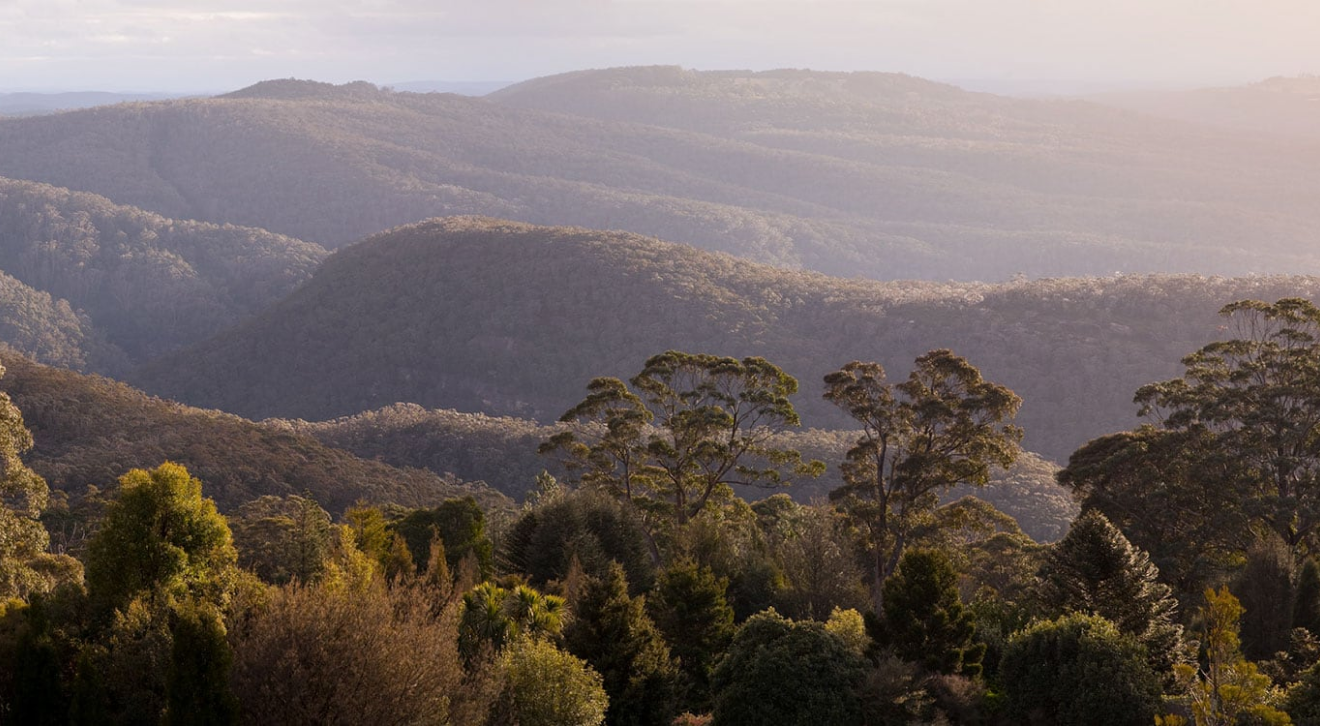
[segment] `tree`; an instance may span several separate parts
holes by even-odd
[[[20,455],[33,447],[33,440],[23,421],[21,413],[6,393],[0,393],[0,599],[26,598],[33,593],[50,591],[59,580],[61,573],[76,580],[78,573],[64,565],[71,559],[47,554],[49,535],[39,519],[47,504],[49,492],[46,482],[22,462]],[[5,369],[0,365],[0,377]]]
[[[449,568],[454,571],[470,553],[476,558],[482,577],[489,577],[493,570],[493,546],[487,535],[484,513],[473,497],[447,500],[435,508],[414,510],[393,525],[394,530],[404,538],[411,556],[419,571],[426,567],[432,539],[437,536],[443,541]]]
[[[240,506],[228,520],[239,556],[239,565],[253,571],[263,581],[274,584],[283,584],[295,579],[304,582],[315,581],[323,572],[334,545],[331,517],[309,496],[278,497],[267,495]]]
[[[862,427],[862,433],[840,466],[845,484],[831,493],[831,498],[866,535],[872,566],[874,607],[877,612],[883,609],[883,582],[895,571],[917,514],[935,507],[938,494],[959,484],[985,485],[992,465],[1008,466],[1015,460],[1022,431],[1007,423],[1017,412],[1022,400],[1008,388],[983,380],[979,371],[967,361],[948,350],[936,350],[919,357],[906,382],[890,385],[880,364],[854,361],[825,377],[825,398],[851,415]]]
[[[892,648],[900,658],[919,664],[930,673],[978,675],[986,646],[973,643],[975,627],[973,614],[963,608],[957,587],[958,576],[947,556],[940,552],[929,550],[909,550],[904,554],[897,571],[884,585],[883,619],[871,617],[868,630],[878,645]]]
[[[732,496],[732,486],[780,487],[793,475],[817,476],[824,467],[818,462],[803,463],[798,452],[774,446],[771,437],[782,428],[800,425],[799,416],[788,398],[798,390],[797,380],[762,358],[732,358],[670,351],[648,358],[642,371],[626,383],[616,378],[596,378],[588,384],[589,396],[561,417],[561,421],[585,424],[551,437],[539,449],[544,453],[561,452],[568,468],[581,484],[600,488],[634,507],[648,524],[653,562],[660,564],[660,553],[656,538],[702,515],[709,505]]]
[[[1233,584],[1244,611],[1239,627],[1244,652],[1248,658],[1258,661],[1266,660],[1289,649],[1295,608],[1295,592],[1294,583],[1296,567],[1293,552],[1274,532],[1268,532],[1248,549],[1245,565]]]
[[[172,652],[166,684],[166,708],[164,722],[167,726],[182,724],[195,724],[199,726],[224,726],[238,724],[238,702],[229,685],[232,655],[220,613],[206,604],[188,603],[175,610],[171,629]]]
[[[677,666],[653,621],[645,613],[645,597],[630,597],[623,568],[613,565],[604,579],[589,578],[578,597],[571,605],[572,617],[564,632],[565,642],[569,651],[584,660],[602,676],[605,689],[610,698],[606,722],[612,726],[666,726],[675,714],[675,699],[679,678]]]
[[[1205,593],[1206,605],[1200,612],[1200,620],[1204,623],[1203,640],[1206,667],[1202,670],[1188,663],[1175,666],[1180,683],[1185,690],[1197,726],[1233,726],[1240,723],[1267,724],[1290,724],[1289,716],[1275,707],[1282,701],[1282,694],[1274,688],[1268,677],[1259,672],[1255,664],[1245,659],[1241,652],[1237,626],[1244,609],[1226,586],[1217,591],[1208,588]]]
[[[1180,660],[1182,629],[1176,622],[1177,603],[1168,586],[1158,581],[1159,572],[1145,553],[1135,547],[1099,512],[1090,510],[1075,520],[1066,536],[1049,550],[1040,574],[1039,597],[1043,604],[1060,614],[1072,612],[1095,615],[1113,622],[1120,632],[1132,636],[1146,648],[1151,667],[1158,673],[1172,677],[1172,665]]]
[[[463,596],[460,623],[459,643],[460,651],[469,662],[481,655],[484,648],[499,652],[510,642],[520,638],[539,639],[558,637],[563,627],[564,600],[557,596],[545,595],[526,585],[519,585],[509,590],[490,582],[479,584]]]
[[[1134,545],[1147,552],[1180,599],[1198,597],[1208,583],[1224,579],[1252,542],[1251,519],[1242,504],[1251,497],[1239,489],[1240,478],[1235,473],[1241,465],[1230,452],[1219,448],[1210,432],[1198,429],[1171,431],[1146,424],[1134,430],[1101,437],[1086,444],[1070,456],[1068,466],[1057,474],[1058,482],[1072,491],[1083,509],[1101,511]]]
[[[817,726],[823,724],[856,724],[862,722],[860,692],[866,669],[865,659],[841,639],[817,622],[795,622],[784,618],[772,609],[751,617],[741,627],[713,675],[714,723],[724,726]]]
[[[390,588],[378,579],[361,590],[292,583],[274,591],[269,602],[235,627],[233,685],[240,702],[243,724],[362,724],[481,723],[476,719],[461,719],[459,712],[476,712],[484,715],[491,703],[482,700],[485,690],[471,687],[459,656],[457,618],[453,607],[436,612],[433,595],[422,588],[401,583]]]
[[[647,546],[647,534],[638,516],[623,503],[599,491],[579,490],[559,494],[524,512],[505,537],[501,547],[502,565],[510,571],[526,574],[533,585],[543,588],[551,582],[565,579],[574,557],[586,574],[596,577],[606,576],[610,562],[617,561],[623,566],[631,587],[636,591],[648,590],[654,580],[654,569]]]
[[[728,580],[715,575],[709,568],[700,567],[692,560],[681,560],[672,564],[661,573],[648,605],[655,622],[665,637],[687,681],[688,691],[685,705],[691,710],[707,710],[709,701],[709,680],[716,663],[734,635],[734,614],[726,599]]]
[[[1185,371],[1182,377],[1141,387],[1135,396],[1143,415],[1153,415],[1165,429],[1205,436],[1232,464],[1221,484],[1240,496],[1240,508],[1250,519],[1274,530],[1296,552],[1305,543],[1313,551],[1320,542],[1314,537],[1320,524],[1320,308],[1301,298],[1284,298],[1273,304],[1252,300],[1232,302],[1221,310],[1240,337],[1210,344],[1183,359]]]
[[[502,661],[507,678],[503,699],[505,711],[498,722],[516,723],[520,726],[599,726],[604,722],[608,704],[608,698],[600,676],[582,660],[559,649],[549,642],[523,638],[515,641],[507,650]]]
[[[1293,628],[1305,628],[1314,636],[1320,636],[1320,565],[1314,557],[1308,557],[1304,562],[1297,580],[1293,621]]]
[[[1158,676],[1149,668],[1145,650],[1135,639],[1122,633],[1111,622],[1096,616],[1073,613],[1051,621],[1039,621],[1013,636],[1006,647],[998,674],[1008,697],[1008,715],[1017,723],[1057,726],[1148,726],[1160,706],[1161,689]]]
[[[202,484],[178,464],[166,463],[149,471],[136,468],[119,478],[120,494],[108,509],[102,525],[89,546],[87,568],[88,591],[94,607],[103,615],[127,605],[138,594],[156,592],[180,597],[189,596],[216,603],[223,601],[236,573],[237,556],[226,521],[210,499],[202,497]]]

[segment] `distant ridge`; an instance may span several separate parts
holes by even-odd
[[[0,120],[0,174],[91,192],[171,218],[257,227],[334,248],[395,226],[434,217],[473,214],[535,223],[633,231],[784,267],[879,279],[1003,279],[1122,272],[1320,273],[1320,210],[1309,191],[1320,186],[1320,147],[1301,147],[1275,139],[1150,118],[1088,102],[1013,100],[893,73],[701,72],[660,66],[590,71],[524,82],[485,98],[389,91],[364,82],[337,85],[295,80],[270,81],[218,98],[121,105],[33,118]]]
[[[738,356],[761,355],[786,368],[803,386],[796,402],[808,427],[847,428],[849,420],[819,398],[823,375],[851,360],[877,360],[895,377],[905,377],[915,357],[935,348],[949,347],[1025,398],[1021,416],[1027,447],[1059,462],[1087,439],[1136,424],[1132,395],[1140,385],[1176,375],[1180,358],[1217,336],[1217,309],[1236,298],[1320,297],[1320,278],[1274,277],[1129,276],[1012,282],[1006,284],[876,283],[788,271],[634,235],[464,217],[431,221],[386,232],[334,253],[307,283],[272,309],[210,340],[155,362],[134,376],[144,388],[160,395],[248,416],[323,420],[402,402],[550,422],[580,400],[594,375],[632,376],[648,356],[671,348]]]

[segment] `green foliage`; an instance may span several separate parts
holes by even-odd
[[[1008,388],[984,380],[979,370],[949,350],[934,350],[918,358],[906,382],[890,385],[880,364],[854,361],[825,377],[825,398],[862,425],[862,433],[840,467],[846,484],[829,495],[864,534],[871,564],[876,611],[883,605],[882,584],[896,569],[918,515],[935,507],[938,494],[960,484],[985,485],[992,465],[1007,466],[1015,459],[1022,430],[1007,423],[1016,413],[1022,400]]]
[[[237,552],[239,567],[252,571],[266,583],[283,584],[295,579],[301,582],[313,582],[323,575],[334,545],[330,516],[310,497],[289,496],[283,498],[267,495],[239,507],[228,519]]]
[[[1084,509],[1102,512],[1135,545],[1148,553],[1181,600],[1196,597],[1209,583],[1223,580],[1253,539],[1249,517],[1242,504],[1241,492],[1226,484],[1228,473],[1238,464],[1231,453],[1216,445],[1213,434],[1202,430],[1172,431],[1144,425],[1134,430],[1095,439],[1073,453],[1066,468],[1058,474],[1059,482],[1073,491]]]
[[[229,528],[211,500],[202,496],[202,483],[179,464],[165,463],[150,471],[136,469],[119,478],[120,493],[105,515],[105,520],[89,547],[87,567],[88,592],[97,610],[104,614],[126,607],[136,596],[160,593],[175,596],[191,596],[222,604],[233,581],[237,559]]]
[[[1301,674],[1300,679],[1288,688],[1283,707],[1296,726],[1320,726],[1320,663],[1316,663]]]
[[[1297,578],[1293,622],[1293,628],[1304,628],[1315,636],[1320,636],[1320,563],[1313,557],[1307,557],[1303,563]]]
[[[1150,666],[1159,674],[1171,678],[1173,665],[1182,658],[1182,627],[1176,623],[1177,601],[1173,598],[1169,587],[1159,581],[1159,571],[1144,552],[1136,548],[1099,512],[1090,510],[1076,520],[1066,536],[1049,550],[1040,573],[1038,596],[1041,602],[1055,613],[1080,613],[1098,616],[1112,622],[1120,632],[1133,637],[1146,648]]]
[[[611,567],[606,577],[588,579],[575,600],[570,603],[572,617],[563,634],[568,651],[585,661],[602,676],[604,688],[609,696],[609,706],[606,721],[610,726],[667,726],[676,712],[680,673],[659,631],[646,613],[644,596],[630,597],[623,569],[616,564]]]
[[[1246,556],[1246,562],[1233,584],[1244,613],[1239,624],[1243,650],[1247,657],[1254,661],[1264,661],[1289,650],[1296,599],[1294,583],[1296,576],[1295,558],[1289,547],[1274,533],[1270,533],[1253,543]]]
[[[1218,591],[1207,589],[1205,593],[1206,605],[1199,613],[1204,628],[1202,646],[1205,652],[1205,667],[1201,670],[1191,664],[1178,664],[1175,668],[1197,726],[1217,726],[1241,723],[1286,725],[1290,723],[1288,715],[1279,709],[1283,695],[1255,665],[1241,656],[1238,624],[1243,611],[1242,606],[1225,586]]]
[[[168,725],[195,724],[199,726],[236,726],[239,718],[238,702],[229,685],[229,678],[233,657],[221,616],[213,607],[190,602],[174,611],[171,626],[172,649],[165,690],[166,708],[162,723]]]
[[[1109,621],[1092,615],[1072,614],[1050,621],[1039,621],[1013,636],[1005,650],[998,676],[1009,696],[1008,710],[1015,723],[1035,723],[1059,726],[1147,726],[1160,708],[1161,689],[1158,676],[1149,667],[1145,650],[1133,637],[1123,634]]]
[[[487,651],[501,652],[507,645],[520,639],[557,639],[563,627],[564,600],[557,596],[543,594],[525,585],[519,585],[507,590],[491,582],[483,582],[463,595],[459,631],[459,649],[467,661],[471,662]]]
[[[637,515],[617,500],[605,494],[588,490],[577,490],[559,494],[524,512],[507,533],[502,544],[501,558],[505,569],[527,575],[533,585],[543,587],[553,581],[562,581],[568,574],[571,563],[575,558],[585,573],[594,577],[605,577],[611,562],[621,563],[632,589],[638,592],[650,589],[655,576],[647,546],[647,535]]]
[[[412,558],[419,570],[426,567],[432,540],[437,537],[443,544],[448,567],[456,571],[460,562],[470,555],[476,559],[483,579],[493,572],[493,546],[486,532],[485,514],[473,497],[448,500],[433,508],[413,510],[392,525],[392,529],[404,538]]]
[[[709,682],[716,663],[727,647],[734,634],[734,613],[726,599],[728,580],[715,575],[709,568],[699,566],[691,560],[683,559],[675,562],[662,571],[647,603],[652,618],[667,642],[687,682],[685,704],[690,710],[703,711],[709,708]]]
[[[769,610],[749,618],[741,627],[713,675],[714,723],[724,726],[756,726],[772,723],[787,726],[861,723],[861,704],[859,694],[866,671],[864,659],[843,641],[817,622],[792,622]]]
[[[519,639],[506,650],[503,663],[507,678],[505,689],[510,721],[521,726],[599,726],[605,721],[608,699],[601,677],[582,660],[560,650],[549,642],[530,639]]]
[[[900,658],[919,664],[930,673],[979,675],[985,650],[984,644],[974,643],[975,616],[963,608],[957,587],[958,576],[947,556],[938,551],[913,549],[905,552],[896,572],[884,583],[883,618],[872,618],[867,630],[878,645],[892,648]]]
[[[1237,508],[1252,521],[1275,531],[1292,549],[1320,544],[1311,537],[1320,527],[1320,449],[1316,444],[1320,427],[1320,309],[1308,300],[1292,297],[1271,304],[1252,299],[1231,303],[1220,310],[1241,337],[1212,343],[1183,359],[1186,370],[1182,377],[1141,387],[1136,398],[1144,413],[1158,414],[1165,429],[1207,435],[1223,462],[1218,485],[1235,493]]]
[[[49,490],[44,479],[22,462],[20,455],[33,447],[32,437],[25,425],[22,414],[7,395],[0,393],[0,600],[17,597],[26,598],[32,594],[51,590],[57,584],[58,562],[45,552],[50,538],[39,517],[48,503]],[[5,373],[4,367],[0,365],[0,376]]]
[[[763,358],[742,359],[670,351],[648,358],[642,371],[630,380],[631,389],[617,378],[596,378],[588,385],[589,396],[560,419],[588,424],[552,437],[540,448],[544,453],[563,452],[565,463],[583,485],[603,490],[629,504],[645,517],[653,538],[667,536],[708,509],[732,498],[734,485],[772,488],[787,485],[789,476],[813,476],[824,468],[819,462],[804,463],[797,451],[775,448],[770,436],[781,428],[800,425],[798,416],[788,397],[797,392],[797,381]],[[652,557],[658,565],[660,554],[653,541]]]

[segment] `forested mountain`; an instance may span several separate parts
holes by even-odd
[[[205,493],[227,511],[264,495],[310,494],[329,511],[339,513],[359,499],[412,506],[432,505],[448,498],[473,494],[488,505],[501,506],[508,501],[490,489],[462,485],[456,480],[419,469],[401,468],[359,458],[284,427],[263,426],[223,412],[201,410],[150,397],[109,379],[39,365],[12,353],[0,354],[5,372],[0,387],[19,407],[37,445],[27,457],[29,465],[46,479],[53,489],[79,494],[90,485],[105,489],[126,471],[170,461],[181,463],[205,483]]]
[[[1276,77],[1244,86],[1208,88],[1185,91],[1146,91],[1102,94],[1091,98],[1096,102],[1176,120],[1243,130],[1252,132],[1294,137],[1312,145],[1320,143],[1320,76]]]
[[[1095,435],[1130,427],[1136,421],[1131,396],[1140,385],[1176,374],[1178,359],[1216,335],[1218,307],[1234,299],[1317,295],[1320,279],[1296,277],[1207,278],[1196,276],[1129,276],[1012,282],[1004,284],[878,283],[783,270],[629,234],[543,227],[475,218],[456,218],[403,227],[332,254],[309,282],[275,307],[209,341],[153,363],[135,377],[144,387],[163,396],[250,416],[328,419],[400,402],[551,421],[581,399],[589,379],[598,375],[631,376],[648,356],[669,348],[740,356],[763,355],[798,378],[803,388],[795,401],[808,427],[847,428],[847,420],[820,397],[822,375],[853,359],[881,361],[894,379],[906,376],[916,355],[948,346],[1025,399],[1018,420],[1026,430],[1026,447],[1058,462]]]
[[[204,338],[277,301],[309,276],[327,252],[319,246],[257,229],[168,219],[138,209],[115,205],[102,197],[30,182],[0,179],[0,269],[51,299],[18,292],[8,293],[16,301],[33,301],[6,305],[7,316],[32,315],[30,327],[2,337],[10,346],[50,363],[103,372],[123,370],[123,356],[136,363]],[[53,325],[66,332],[40,333],[40,329]]]
[[[442,94],[394,93],[361,83],[338,86],[295,81],[269,81],[221,98],[131,104],[0,122],[0,174],[91,191],[171,217],[251,225],[334,247],[393,226],[439,215],[482,214],[531,222],[629,230],[785,266],[876,278],[1005,279],[1018,272],[1034,275],[1108,274],[1114,271],[1320,272],[1313,236],[1320,214],[1307,191],[1318,182],[1320,151],[1131,114],[1089,103],[1014,100],[887,74],[695,73],[666,67],[591,72],[521,84],[484,99]]]

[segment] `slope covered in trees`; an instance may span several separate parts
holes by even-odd
[[[1313,142],[1320,141],[1320,76],[1276,77],[1243,86],[1206,88],[1183,91],[1141,91],[1109,93],[1093,97],[1096,102],[1172,119],[1260,133],[1297,137]]]
[[[137,362],[204,338],[287,295],[298,284],[309,277],[326,253],[320,246],[252,228],[172,220],[134,208],[115,205],[102,197],[30,182],[0,179],[0,269],[52,298],[51,303],[31,305],[35,325],[52,318],[66,319],[65,308],[80,312],[79,327],[93,326],[108,344]],[[30,342],[17,335],[3,337],[11,346],[49,362],[105,372],[115,370],[106,351],[95,350],[95,341],[66,344],[82,353],[48,351],[53,344]],[[56,313],[41,311],[53,305]]]
[[[499,505],[503,497],[487,489],[463,487],[454,479],[418,469],[404,469],[362,459],[285,428],[265,426],[220,412],[195,409],[147,396],[121,383],[40,365],[13,354],[0,354],[5,371],[0,387],[20,408],[36,442],[27,462],[56,489],[79,495],[88,485],[106,488],[129,469],[155,466],[166,460],[181,463],[206,483],[206,494],[227,511],[260,496],[310,493],[328,510],[338,513],[359,499],[416,506],[436,503],[446,498],[474,494],[488,504]]]
[[[400,402],[551,421],[580,399],[589,379],[597,375],[627,376],[657,349],[700,350],[733,356],[763,355],[799,379],[803,390],[795,399],[806,427],[848,428],[847,419],[820,398],[822,376],[849,360],[875,360],[902,378],[915,357],[935,348],[951,348],[1025,399],[1018,420],[1026,432],[1025,447],[1058,461],[1095,435],[1130,427],[1136,419],[1131,393],[1146,382],[1175,374],[1180,356],[1213,336],[1218,322],[1212,311],[1233,298],[1317,294],[1320,280],[1300,277],[1208,278],[1193,276],[1084,278],[1000,284],[875,283],[787,271],[626,234],[538,226],[461,217],[400,228],[334,254],[307,284],[269,311],[205,343],[154,363],[136,376],[145,388],[160,395],[253,417],[329,419]]]
[[[393,93],[361,83],[340,86],[292,81],[267,82],[224,97],[122,105],[43,117],[0,120],[0,174],[91,191],[171,217],[252,225],[334,247],[392,226],[448,214],[485,214],[531,222],[626,230],[686,242],[780,265],[875,278],[1004,279],[1020,271],[1032,275],[1098,274],[1116,271],[1320,271],[1311,235],[1320,214],[1304,191],[1315,186],[1318,152],[1168,121],[1158,121],[1091,104],[1011,100],[890,74],[696,73],[667,67],[592,72],[520,84],[487,100],[443,94]]]

